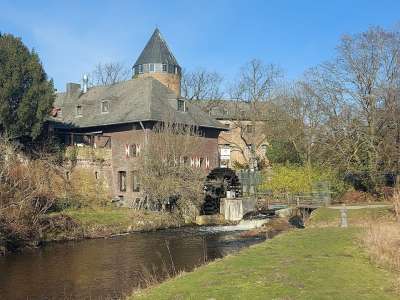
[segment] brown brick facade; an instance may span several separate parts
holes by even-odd
[[[106,176],[110,190],[110,193],[114,199],[118,198],[128,205],[136,199],[142,197],[141,191],[134,191],[133,180],[133,176],[138,175],[133,172],[138,171],[138,160],[143,151],[146,141],[146,133],[151,131],[155,123],[143,122],[143,129],[140,123],[127,124],[105,127],[102,128],[102,135],[111,137],[111,158],[107,159],[104,165],[109,167],[100,170],[99,164],[85,164],[85,160],[81,160],[80,166],[90,170],[93,176]],[[208,128],[201,129],[201,135],[198,149],[192,155],[189,159],[189,164],[192,160],[195,167],[199,167],[196,161],[202,160],[201,169],[210,170],[219,166],[218,141],[219,130]],[[126,185],[125,190],[121,190],[120,181],[121,172],[124,172]],[[136,156],[128,150],[134,145],[137,146]],[[136,178],[140,183],[140,178]]]
[[[175,74],[155,72],[150,72],[148,73],[139,74],[135,75],[135,78],[151,77],[157,80],[174,92],[179,98],[181,94],[181,78],[180,74]]]

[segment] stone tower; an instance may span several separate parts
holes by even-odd
[[[180,97],[181,83],[181,68],[158,29],[157,27],[138,58],[133,67],[133,76],[134,78],[151,76],[156,79],[175,92]]]

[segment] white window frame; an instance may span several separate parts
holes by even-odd
[[[82,111],[83,109],[81,105],[77,105],[75,109],[76,109],[76,117],[80,117],[83,116],[83,112]]]
[[[186,112],[187,111],[186,102],[186,101],[181,99],[177,99],[177,110],[182,112]],[[183,103],[183,105],[182,109],[180,109],[180,103]]]
[[[101,112],[102,114],[106,114],[109,113],[111,104],[109,100],[105,100],[101,102]],[[106,107],[105,105],[107,104],[107,110],[104,110],[105,106]]]

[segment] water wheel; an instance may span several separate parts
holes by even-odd
[[[228,191],[234,191],[236,196],[241,196],[241,186],[238,178],[234,170],[227,168],[214,168],[209,174],[206,179],[205,184],[205,190],[206,194],[204,203],[201,210],[201,214],[209,215],[219,213],[220,205],[220,199],[226,197]]]

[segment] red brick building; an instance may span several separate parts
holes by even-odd
[[[195,105],[180,97],[180,89],[181,69],[157,28],[133,67],[133,78],[110,86],[99,86],[88,88],[85,83],[83,87],[74,83],[67,83],[66,92],[58,94],[55,104],[51,127],[55,134],[63,138],[66,144],[79,146],[88,145],[97,149],[109,149],[110,155],[100,169],[96,164],[87,163],[88,167],[93,169],[93,176],[103,176],[107,178],[112,197],[124,200],[133,200],[140,196],[139,179],[137,175],[136,163],[141,150],[145,146],[148,134],[161,122],[172,122],[196,127],[201,135],[201,145],[191,159],[202,162],[201,166],[197,163],[193,166],[209,169],[219,166],[218,149],[218,134],[225,129],[224,125],[212,118]]]

